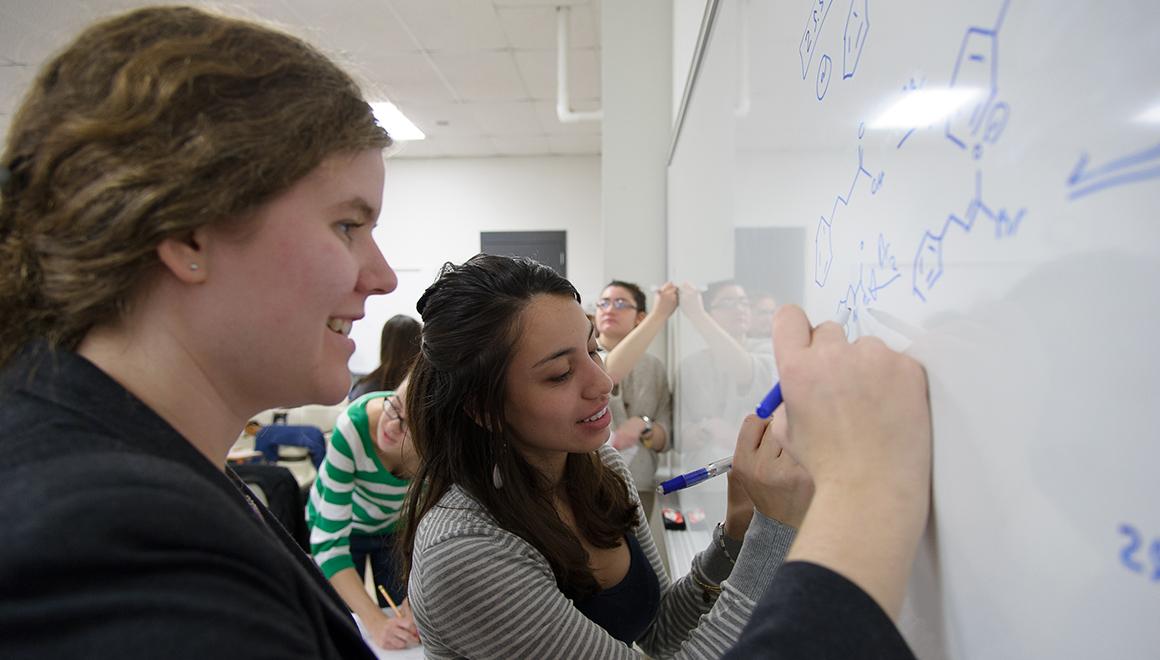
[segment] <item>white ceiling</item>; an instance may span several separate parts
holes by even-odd
[[[467,157],[600,154],[600,122],[560,123],[556,116],[556,5],[571,6],[569,86],[573,111],[600,108],[600,0],[235,0],[231,2],[116,0],[0,0],[0,135],[5,134],[11,115],[41,64],[87,24],[97,18],[144,5],[183,4],[209,6],[225,13],[269,21],[306,39],[336,58],[361,81],[370,101],[393,101],[427,136],[427,140],[402,143],[396,157]]]

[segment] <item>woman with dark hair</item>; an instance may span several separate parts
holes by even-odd
[[[348,398],[353,401],[370,392],[395,391],[405,378],[419,350],[421,323],[410,317],[402,314],[391,317],[382,328],[380,343],[380,363],[377,368],[357,381],[352,388]]]
[[[349,387],[350,329],[369,296],[391,292],[398,282],[371,235],[381,205],[384,177],[383,149],[392,143],[352,79],[310,45],[285,33],[190,8],[146,8],[94,24],[45,65],[12,120],[0,165],[0,494],[0,525],[6,532],[0,555],[0,657],[372,658],[346,606],[297,544],[226,466],[226,454],[248,419],[266,408],[342,401]]]
[[[526,260],[480,255],[459,266],[448,264],[417,304],[424,321],[422,349],[411,376],[407,405],[411,433],[422,462],[407,497],[402,542],[414,615],[429,657],[497,657],[602,658],[635,657],[634,643],[653,657],[702,657],[719,655],[737,636],[788,549],[808,502],[809,482],[801,470],[785,467],[762,483],[755,477],[743,488],[731,474],[728,512],[708,547],[696,557],[688,574],[673,583],[663,568],[628,469],[616,449],[606,445],[611,419],[609,400],[612,383],[599,359],[593,329],[570,282],[545,267]]]

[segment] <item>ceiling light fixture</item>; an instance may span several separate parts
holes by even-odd
[[[391,102],[370,103],[377,123],[385,129],[394,141],[408,141],[425,139],[426,135]]]

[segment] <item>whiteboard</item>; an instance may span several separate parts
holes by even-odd
[[[701,283],[733,276],[737,227],[802,227],[806,285],[798,302],[816,322],[852,307],[849,336],[876,335],[920,360],[928,370],[934,426],[933,512],[915,564],[900,626],[920,658],[1155,658],[1160,651],[1160,434],[1153,419],[1160,397],[1160,314],[1154,289],[1160,279],[1160,2],[1095,3],[1001,0],[953,3],[910,0],[719,0],[707,12],[708,37],[677,133],[669,171],[668,257],[670,277]],[[704,345],[684,319],[675,327],[673,356],[683,361]],[[677,369],[677,445],[691,465],[698,450],[679,436],[686,384]]]

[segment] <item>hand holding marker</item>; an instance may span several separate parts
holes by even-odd
[[[727,473],[732,467],[733,457],[731,456],[714,461],[703,467],[662,482],[657,488],[657,492],[663,495],[687,488],[719,475]],[[756,408],[756,414],[763,419],[768,419],[782,403],[782,395],[779,381],[773,387]],[[851,316],[851,308],[845,307],[834,320],[841,326],[845,326]]]

